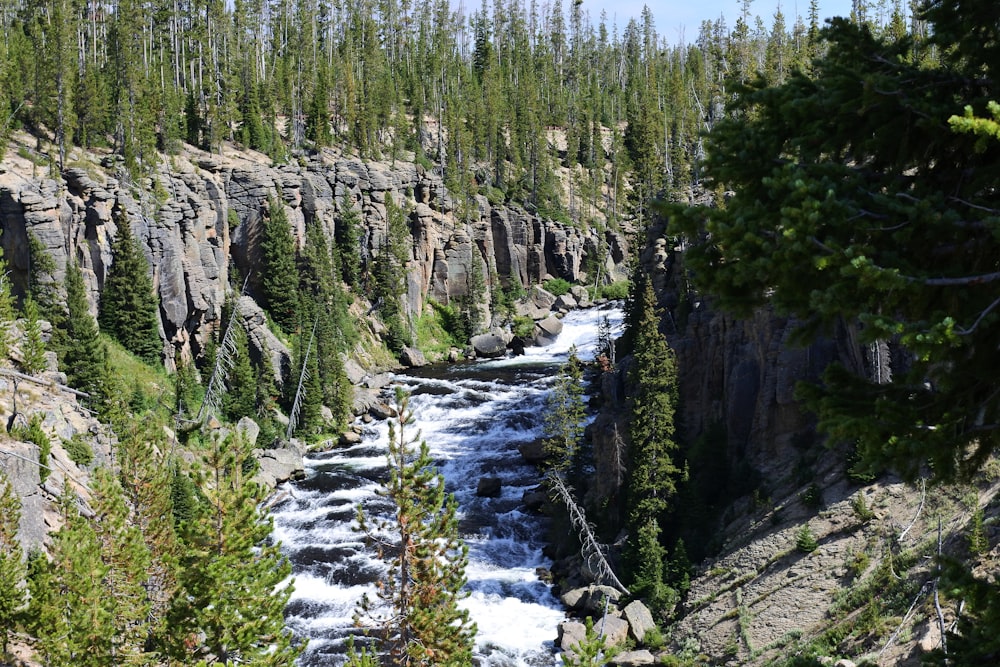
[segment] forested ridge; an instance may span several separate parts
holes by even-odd
[[[19,125],[37,130],[41,141],[51,141],[51,160],[63,169],[69,146],[108,148],[122,155],[130,170],[148,171],[162,152],[173,153],[185,142],[213,151],[229,140],[279,159],[296,149],[330,147],[388,160],[407,152],[440,169],[454,194],[478,192],[584,218],[598,210],[614,218],[625,214],[623,184],[630,183],[636,208],[662,190],[683,191],[699,179],[698,165],[704,154],[702,134],[721,118],[734,85],[759,76],[777,84],[822,52],[820,4],[813,0],[806,16],[757,17],[746,0],[731,25],[723,17],[702,23],[674,45],[658,34],[650,8],[621,26],[590,15],[583,2],[541,4],[498,0],[460,16],[446,0],[334,2],[74,2],[64,0],[38,3],[5,2],[0,15],[0,107],[6,110],[0,132]],[[888,34],[904,35],[906,28],[904,3],[883,1],[859,6],[859,19]],[[573,169],[565,185],[555,177],[559,166]],[[565,132],[565,142],[552,137],[556,128]]]

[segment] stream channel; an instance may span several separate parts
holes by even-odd
[[[623,314],[618,306],[572,311],[563,320],[564,328],[554,345],[528,348],[523,356],[448,365],[436,365],[393,375],[392,387],[399,384],[411,394],[410,405],[418,427],[459,506],[461,532],[470,550],[467,572],[469,596],[461,602],[478,626],[476,664],[493,667],[548,667],[560,664],[553,642],[565,611],[535,570],[552,565],[542,554],[547,527],[545,518],[525,510],[521,496],[540,485],[540,471],[523,461],[517,446],[543,437],[545,402],[558,370],[574,344],[581,360],[594,359],[599,321],[607,316],[614,337],[619,333]],[[342,665],[346,637],[354,631],[351,617],[364,592],[374,593],[374,582],[384,568],[353,529],[359,502],[368,514],[388,515],[393,507],[375,492],[386,471],[387,421],[365,424],[362,443],[306,456],[304,480],[283,485],[284,499],[273,507],[274,535],[292,562],[295,590],[286,611],[286,621],[296,634],[309,638],[309,647],[298,663],[304,667]],[[501,477],[503,490],[498,498],[479,498],[475,492],[482,477]]]

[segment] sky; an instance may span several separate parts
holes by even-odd
[[[620,35],[630,18],[639,18],[644,5],[649,6],[656,21],[658,33],[672,44],[680,43],[682,33],[684,42],[692,42],[697,36],[699,27],[704,20],[714,20],[725,15],[726,23],[731,29],[738,17],[742,6],[742,0],[583,0],[582,8],[589,12],[593,21],[598,22],[602,10],[607,12],[609,27],[616,23]],[[751,0],[751,15],[760,16],[769,27],[779,3],[789,29],[798,14],[807,19],[810,0]],[[818,0],[818,6],[821,20],[831,16],[845,16],[851,13],[852,0]]]

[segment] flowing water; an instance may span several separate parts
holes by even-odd
[[[553,345],[543,348],[529,347],[522,357],[430,367],[392,377],[411,394],[410,407],[450,492],[458,498],[462,534],[471,551],[467,574],[469,596],[462,601],[477,625],[477,664],[501,667],[557,665],[554,642],[563,611],[536,570],[551,565],[543,555],[546,520],[522,507],[522,495],[540,484],[539,471],[521,459],[517,446],[542,437],[546,398],[557,371],[574,344],[581,359],[593,359],[599,322],[606,316],[616,335],[623,315],[618,307],[573,312],[566,316],[562,333]],[[353,529],[356,509],[360,502],[368,515],[391,512],[391,505],[375,493],[386,470],[387,423],[366,424],[361,444],[306,457],[306,479],[282,487],[285,498],[273,508],[276,536],[294,566],[295,590],[285,615],[295,633],[310,638],[309,648],[299,663],[307,667],[342,665],[345,639],[352,633],[352,614],[363,593],[371,593],[383,567]],[[503,491],[498,498],[478,498],[475,490],[482,477],[501,477]]]

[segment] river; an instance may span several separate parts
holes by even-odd
[[[537,468],[522,461],[517,445],[542,438],[545,401],[557,371],[573,345],[583,360],[594,358],[599,321],[606,316],[616,336],[623,320],[621,310],[617,307],[575,311],[563,318],[564,329],[553,346],[528,348],[520,357],[427,367],[392,376],[408,392],[416,423],[459,506],[463,536],[471,551],[467,571],[469,596],[462,601],[478,627],[476,664],[497,667],[547,667],[560,664],[553,645],[564,611],[537,572],[551,565],[542,553],[547,526],[545,518],[527,511],[522,504],[522,494],[537,487],[541,478]],[[342,665],[345,639],[352,631],[352,613],[365,591],[371,593],[382,566],[352,528],[358,503],[369,513],[388,513],[392,508],[376,492],[386,469],[387,422],[366,424],[361,444],[307,456],[305,480],[283,485],[284,499],[273,507],[274,533],[294,566],[295,589],[286,612],[286,620],[295,633],[309,638],[309,648],[299,662],[304,667]],[[503,490],[498,498],[481,498],[476,495],[477,482],[484,477],[501,477]]]

